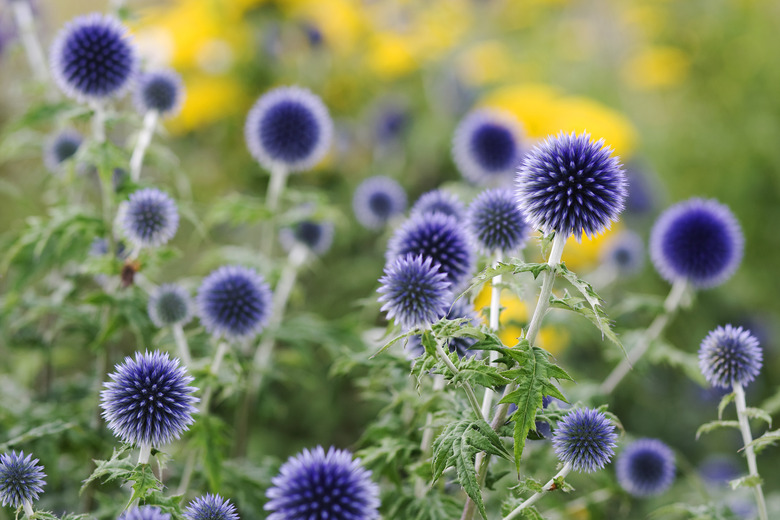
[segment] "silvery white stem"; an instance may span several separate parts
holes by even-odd
[[[477,418],[485,420],[473,389],[468,381],[464,381],[461,385],[466,393],[469,403]],[[460,372],[452,362],[447,354],[444,350],[442,344],[438,341],[436,341],[436,350],[440,358],[448,368],[454,375],[458,375]]]
[[[144,116],[142,128],[138,136],[130,161],[130,175],[131,179],[135,184],[139,181],[145,154],[151,142],[157,123],[160,114],[155,110],[148,110]]]
[[[23,508],[24,511],[27,518],[31,518],[34,516],[34,512],[31,503],[27,500],[23,500],[22,504]],[[18,3],[20,2],[16,2],[14,3]]]
[[[557,474],[545,484],[541,491],[537,492],[517,507],[509,514],[503,520],[512,520],[519,517],[523,509],[531,506],[539,500],[543,495],[552,490],[556,479],[565,478],[572,469],[572,464],[568,461]]]
[[[102,102],[96,101],[90,104],[93,110],[92,122],[92,136],[96,143],[104,143],[106,138],[105,131],[105,121],[106,117],[105,108]]]
[[[142,443],[140,446],[139,458],[138,459],[138,464],[148,464],[150,459],[152,446],[148,443]]]
[[[45,55],[35,30],[33,13],[30,4],[27,0],[19,1],[12,0],[10,2],[26,56],[36,80],[43,82],[47,82],[49,78]]]
[[[433,412],[428,412],[426,416],[426,422],[421,443],[421,452],[423,457],[427,457],[427,455],[431,449],[433,443],[434,431],[432,426],[433,418]],[[421,478],[418,478],[415,484],[415,495],[419,498],[423,497],[428,486],[427,482]],[[444,377],[438,374],[433,375],[434,380],[433,387],[434,393],[437,393],[444,389],[445,385],[445,381]]]
[[[500,327],[500,295],[501,291],[502,275],[496,275],[491,282],[491,296],[489,325],[492,330],[497,332]],[[495,393],[492,388],[486,388],[483,398],[482,407],[482,416],[489,417],[493,402],[493,398]],[[495,256],[495,265],[497,266],[502,260],[503,256],[502,251],[498,250]],[[494,363],[498,357],[498,352],[494,351],[490,351],[489,356],[489,362]]]
[[[266,207],[271,213],[270,219],[265,224],[263,231],[262,251],[271,257],[274,241],[274,232],[275,226],[273,225],[275,220],[280,198],[284,188],[288,174],[287,168],[282,163],[274,163],[270,172],[270,177],[266,199]]]
[[[173,335],[183,364],[188,368],[192,368],[192,361],[188,344],[188,342],[181,323],[175,323],[172,327]]]
[[[744,391],[740,383],[733,382],[733,389],[734,391],[739,425],[745,448],[745,452],[750,476],[758,477],[759,475],[757,468],[756,456],[752,444],[753,440],[746,411],[746,403]],[[760,520],[768,520],[768,514],[761,484],[753,486],[754,495],[756,499]]]

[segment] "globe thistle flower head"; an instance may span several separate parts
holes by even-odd
[[[362,467],[359,459],[353,460],[352,454],[348,451],[331,448],[327,452],[319,446],[311,450],[305,449],[299,454],[289,458],[281,467],[278,475],[272,479],[272,487],[265,493],[269,500],[264,507],[270,514],[267,520],[310,520],[317,519],[372,520],[379,518],[378,510],[379,504],[379,488],[371,479],[371,472]]]
[[[159,247],[172,239],[178,229],[179,217],[176,204],[168,194],[155,188],[145,188],[132,193],[122,211],[120,219],[122,228],[127,238],[137,246],[146,247]]]
[[[72,129],[66,129],[52,135],[48,138],[44,148],[44,162],[48,170],[53,173],[59,173],[62,163],[74,156],[80,147],[83,141],[82,135],[78,132]]]
[[[139,507],[135,507],[124,512],[119,518],[119,520],[171,520],[171,515],[163,512],[157,507],[151,506],[141,506]]]
[[[738,222],[728,207],[714,200],[695,198],[674,205],[664,211],[653,226],[650,241],[650,255],[656,269],[663,278],[670,282],[685,280],[698,289],[714,287],[721,284],[731,277],[739,265],[743,255],[744,239]]]
[[[31,453],[25,456],[24,452],[10,451],[12,452],[0,455],[0,500],[3,506],[9,505],[14,508],[18,508],[26,502],[31,503],[39,498],[39,493],[43,493],[44,479],[43,466],[36,465],[40,460],[33,459]]]
[[[625,174],[619,161],[604,144],[603,140],[593,141],[589,134],[561,133],[555,137],[549,137],[526,155],[517,172],[515,192],[520,207],[530,225],[548,234],[554,231],[567,237],[573,235],[579,240],[583,234],[591,237],[607,229],[623,210],[628,188]]]
[[[191,319],[193,306],[189,292],[184,288],[176,284],[167,284],[157,287],[150,296],[148,304],[148,313],[152,322],[159,328],[179,324],[184,325]]]
[[[172,70],[166,69],[145,73],[140,75],[133,94],[133,101],[138,111],[142,113],[154,110],[164,117],[174,116],[180,111],[184,98],[184,86],[180,75]]]
[[[656,439],[640,439],[626,447],[616,460],[616,472],[618,481],[623,489],[632,495],[639,497],[661,494],[670,487],[675,477],[675,466],[674,453],[666,444]]]
[[[616,445],[617,435],[615,431],[615,426],[601,411],[585,408],[571,411],[558,423],[553,435],[552,441],[556,454],[561,462],[570,463],[575,471],[593,472],[604,467],[612,458]]]
[[[453,303],[447,308],[449,309],[444,317],[451,320],[462,318],[467,318],[470,325],[477,325],[479,320],[472,304],[468,302],[466,298],[461,298]],[[476,338],[462,337],[449,337],[448,346],[450,352],[456,352],[460,358],[471,356],[481,357],[481,351],[475,351],[470,349],[476,342]],[[419,335],[409,337],[405,347],[406,352],[409,359],[415,359],[424,353],[424,348]]]
[[[471,204],[468,211],[468,224],[476,243],[481,251],[486,254],[491,254],[496,251],[502,251],[508,253],[521,249],[525,243],[530,230],[521,211],[518,207],[512,191],[504,188],[499,188],[485,191],[478,195]]]
[[[387,261],[410,254],[414,256],[421,255],[432,260],[432,264],[437,264],[454,290],[462,285],[471,276],[475,266],[474,254],[469,233],[455,217],[433,212],[411,217],[396,231],[389,241],[387,255]]]
[[[644,243],[640,236],[636,233],[631,231],[622,231],[610,239],[603,251],[602,257],[602,261],[617,271],[620,275],[627,276],[633,275],[639,272],[644,265],[645,253]]]
[[[389,261],[385,267],[384,276],[379,279],[381,286],[378,290],[381,295],[378,300],[385,303],[380,310],[387,312],[387,318],[395,320],[404,331],[429,325],[446,315],[452,296],[446,274],[441,271],[431,258],[418,255],[407,254]]]
[[[739,327],[734,327],[730,324],[723,327],[719,326],[708,334],[701,344],[699,352],[699,366],[707,381],[713,386],[724,388],[730,388],[735,384],[745,386],[754,380],[760,371],[763,359],[763,354],[758,341],[749,330]]]
[[[308,220],[304,220],[294,225],[292,228],[283,228],[280,232],[280,240],[284,249],[289,252],[296,244],[300,244],[304,246],[309,250],[316,254],[321,255],[328,251],[332,245],[334,232],[334,227],[332,223],[327,221],[319,222]]]
[[[502,183],[510,183],[522,156],[520,141],[521,130],[516,120],[507,113],[491,110],[480,109],[472,112],[463,119],[456,130],[453,141],[453,156],[456,166],[465,179],[475,184]]]
[[[261,332],[267,323],[272,311],[272,292],[262,276],[253,269],[234,265],[227,265],[216,269],[203,280],[196,296],[197,313],[208,332],[215,336],[224,336],[228,338],[235,339],[253,336]]]
[[[223,498],[219,495],[206,494],[205,496],[198,497],[190,503],[184,513],[184,517],[188,520],[240,520],[235,507],[230,501]]]
[[[393,179],[383,176],[376,176],[364,180],[356,189],[353,198],[353,209],[357,220],[363,227],[373,230],[382,228],[393,218],[403,213],[407,206],[407,198],[406,193],[399,183]]]
[[[421,195],[411,210],[411,217],[415,217],[427,213],[437,212],[446,215],[452,216],[459,220],[465,218],[466,210],[465,206],[458,196],[451,192],[443,189],[436,189]]]
[[[378,144],[385,145],[392,143],[400,138],[410,123],[411,115],[408,109],[399,103],[389,103],[379,109],[374,126],[375,137]]]
[[[728,487],[730,481],[739,477],[741,471],[739,466],[735,460],[731,457],[720,455],[710,455],[701,463],[697,470],[699,474],[708,486],[717,487]]]
[[[50,65],[54,79],[64,93],[80,102],[95,101],[122,94],[129,88],[136,73],[138,62],[137,52],[125,26],[115,17],[96,13],[79,16],[68,22],[55,38],[50,51]]]
[[[297,87],[280,87],[261,96],[249,112],[245,126],[245,138],[251,154],[264,168],[271,170],[276,165],[282,166],[288,171],[300,171],[309,169],[322,159],[330,147],[333,133],[333,124],[327,109],[318,96],[305,89]]]

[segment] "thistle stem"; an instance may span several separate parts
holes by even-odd
[[[757,466],[755,452],[752,444],[752,435],[746,410],[747,410],[744,390],[739,383],[733,382],[732,386],[734,391],[739,425],[745,447],[745,451],[750,477],[759,477]],[[752,487],[756,500],[760,520],[768,520],[768,514],[761,484],[759,483]]]
[[[426,420],[421,443],[421,452],[423,458],[427,458],[433,443],[434,431],[432,426],[433,418],[433,412],[428,412],[426,416]],[[415,495],[418,499],[424,497],[428,485],[426,481],[418,477],[415,486]],[[445,379],[440,375],[434,375],[433,392],[437,393],[444,389],[445,385]]]
[[[148,464],[151,455],[151,451],[152,447],[150,443],[142,443],[140,446],[139,456],[138,460],[138,464]]]
[[[18,27],[23,47],[34,76],[39,82],[47,82],[49,78],[45,55],[39,40],[35,31],[33,13],[29,2],[25,1],[11,1],[15,20]]]
[[[472,387],[467,381],[464,381],[462,385],[463,388],[466,393],[470,406],[478,418],[484,420],[480,406]],[[457,376],[460,372],[451,361],[442,346],[441,342],[436,341],[436,350],[440,358],[454,375]]]
[[[491,330],[497,332],[500,327],[500,295],[501,291],[502,275],[496,275],[491,282],[491,296],[489,324]],[[495,393],[492,388],[486,388],[483,398],[482,406],[481,410],[484,417],[489,417],[492,406]],[[489,363],[494,363],[498,357],[498,352],[494,351],[490,351],[489,356]],[[495,263],[496,267],[502,260],[503,256],[502,251],[498,250],[495,255]]]
[[[31,518],[34,516],[34,512],[31,504],[29,500],[23,500],[22,504],[23,508],[24,511],[27,518]]]
[[[228,346],[227,342],[221,341],[218,345],[209,372],[213,376],[217,375],[221,365],[221,363],[227,351]],[[203,399],[201,402],[201,408],[200,410],[201,414],[208,414],[210,403],[213,393],[213,385],[208,385],[205,390]]]
[[[568,461],[557,474],[545,484],[541,491],[537,492],[517,507],[509,514],[503,520],[512,520],[519,517],[523,509],[531,506],[544,496],[548,492],[554,489],[556,479],[565,478],[572,469],[572,464]]]
[[[188,344],[188,342],[181,323],[177,323],[172,326],[173,335],[182,361],[186,367],[191,368],[192,366],[192,360]]]
[[[106,138],[105,131],[105,121],[106,117],[105,108],[102,102],[97,101],[91,104],[93,110],[93,114],[91,122],[92,134],[94,141],[101,144],[105,142]]]
[[[275,163],[271,169],[268,190],[266,196],[266,207],[271,213],[270,219],[266,222],[263,230],[262,243],[262,250],[270,257],[272,253],[274,241],[274,225],[281,195],[284,189],[289,172],[285,166],[279,163]]]
[[[146,112],[143,121],[143,125],[135,145],[130,162],[130,175],[132,182],[136,183],[139,181],[143,162],[146,152],[151,142],[157,123],[159,116],[159,112],[155,110],[150,110]]]

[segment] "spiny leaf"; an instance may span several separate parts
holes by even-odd
[[[763,409],[751,407],[747,407],[745,410],[745,413],[748,418],[761,420],[767,423],[768,427],[772,427],[772,419],[770,415],[765,411]]]
[[[716,421],[712,421],[704,424],[699,427],[696,433],[696,439],[698,440],[702,434],[710,432],[720,428],[732,428],[739,429],[739,425],[738,421],[726,421],[718,420]]]
[[[130,459],[131,445],[124,445],[118,449],[114,449],[112,456],[109,460],[94,460],[97,465],[93,472],[84,482],[80,490],[81,494],[93,482],[99,480],[104,483],[119,479],[124,480],[128,480],[136,467]]]
[[[729,484],[732,490],[742,487],[753,487],[763,484],[762,478],[758,475],[748,475],[736,479],[730,480]]]
[[[736,395],[733,391],[731,393],[724,395],[720,402],[718,406],[718,420],[722,420],[724,411],[728,404],[734,400]]]
[[[780,442],[780,430],[775,430],[764,433],[762,436],[755,439],[748,445],[753,447],[756,453],[760,452],[767,447],[772,446],[779,442]]]
[[[156,491],[162,491],[163,487],[162,483],[155,477],[150,464],[138,464],[133,470],[129,478],[133,482],[132,487],[133,492],[131,496],[129,504],[131,504],[137,500],[144,501],[149,494]]]
[[[74,423],[67,423],[58,419],[57,420],[35,427],[1,444],[0,445],[0,452],[5,452],[15,446],[26,443],[39,438],[49,435],[57,434],[74,427]]]
[[[456,298],[456,301],[465,295],[469,294],[479,288],[488,281],[499,275],[510,274],[517,274],[525,272],[530,272],[535,280],[542,271],[550,270],[548,263],[528,263],[515,259],[505,262],[499,262],[492,266],[488,266],[474,277],[471,285]]]

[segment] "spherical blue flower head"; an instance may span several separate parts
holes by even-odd
[[[651,232],[650,245],[651,258],[659,274],[668,281],[686,280],[696,288],[708,288],[722,284],[735,272],[742,259],[744,244],[744,239],[738,222],[728,207],[716,201],[693,198],[670,207],[658,218]]]
[[[378,300],[385,303],[380,310],[387,312],[387,318],[395,320],[404,331],[429,325],[446,315],[452,296],[446,274],[441,271],[438,264],[433,263],[432,258],[408,254],[389,261],[384,270],[384,276],[379,279],[381,286],[378,290],[381,295]]]
[[[107,239],[96,237],[90,245],[89,255],[94,256],[102,256],[108,254],[109,244]],[[125,244],[121,241],[116,243],[116,257],[120,259],[124,259],[126,255],[127,251]]]
[[[220,267],[208,275],[201,284],[196,297],[197,312],[207,331],[213,335],[235,339],[252,336],[260,333],[268,321],[272,311],[272,293],[264,278],[253,269],[240,266],[230,265]]]
[[[152,322],[160,328],[177,324],[185,325],[191,318],[193,305],[189,292],[184,288],[176,284],[166,284],[158,287],[150,294],[148,305],[148,313]]]
[[[571,411],[557,424],[552,441],[556,454],[561,462],[571,463],[574,470],[578,471],[593,472],[604,467],[612,458],[616,445],[617,435],[615,431],[615,425],[600,411],[586,408]]]
[[[379,518],[378,509],[380,504],[378,487],[371,479],[371,472],[361,467],[359,459],[353,461],[352,454],[348,451],[330,447],[327,453],[319,446],[312,450],[305,449],[299,454],[290,458],[280,469],[279,474],[272,479],[273,486],[265,493],[269,500],[263,508],[267,511],[272,511],[267,520],[373,520]]]
[[[31,454],[26,455],[22,452],[13,451],[0,455],[0,498],[3,506],[9,505],[14,508],[18,508],[25,502],[31,503],[37,500],[45,485],[43,467],[36,465],[40,460],[33,459]]]
[[[698,468],[698,472],[707,485],[714,487],[719,486],[727,487],[730,481],[739,477],[741,470],[734,458],[720,455],[712,455],[703,461]]]
[[[420,254],[425,258],[431,258],[433,263],[439,265],[440,270],[447,275],[447,279],[453,291],[465,283],[471,276],[475,266],[474,254],[471,242],[471,238],[466,228],[454,217],[438,213],[424,213],[418,216],[413,216],[398,229],[391,238],[388,245],[387,260],[411,254],[415,256]]]
[[[755,379],[761,369],[763,358],[762,350],[757,339],[748,330],[730,325],[719,327],[709,333],[707,337],[702,341],[699,352],[699,366],[707,381],[714,386],[724,388],[731,388],[735,382],[744,387]]]
[[[640,439],[626,447],[616,460],[616,471],[618,482],[630,494],[639,497],[661,494],[670,487],[675,477],[675,467],[674,453],[665,443],[655,439]]]
[[[129,88],[136,73],[138,62],[137,52],[125,26],[115,17],[96,13],[77,17],[67,23],[54,40],[50,53],[50,66],[55,80],[65,94],[79,101],[99,100],[112,96],[120,95]]]
[[[180,75],[174,71],[166,69],[157,71],[149,72],[140,75],[133,94],[133,100],[138,112],[157,111],[162,117],[170,117],[175,115],[180,111],[184,98],[184,86]]]
[[[194,422],[192,415],[198,411],[193,405],[199,400],[191,394],[197,389],[188,385],[194,380],[179,363],[178,358],[170,359],[167,353],[156,352],[136,353],[134,359],[126,357],[123,363],[116,366],[115,372],[109,375],[112,381],[105,383],[101,396],[102,415],[107,422],[109,429],[124,442],[140,445],[162,446],[178,438]]]
[[[452,319],[467,318],[470,325],[477,326],[479,322],[478,317],[472,305],[465,298],[461,298],[448,307],[448,311],[445,316],[448,319]],[[476,342],[476,338],[460,337],[449,338],[448,347],[450,352],[456,352],[460,358],[471,356],[481,357],[481,351],[472,351],[471,348]],[[423,354],[424,350],[420,336],[417,335],[409,337],[405,347],[407,354],[410,359],[414,359]]]
[[[458,196],[453,193],[443,189],[436,189],[421,195],[410,211],[412,217],[418,216],[427,213],[437,212],[446,215],[452,216],[459,220],[465,218],[466,210],[465,206]]]
[[[644,215],[648,214],[655,209],[658,196],[653,181],[650,177],[650,175],[642,166],[627,164],[626,176],[630,189],[625,204],[627,213],[639,215]]]
[[[334,232],[334,225],[330,222],[319,222],[307,220],[296,223],[292,228],[283,228],[280,232],[280,240],[284,249],[289,252],[296,244],[302,244],[311,251],[316,254],[321,255],[328,251],[332,244]]]
[[[122,211],[121,224],[125,234],[130,241],[139,246],[148,247],[158,247],[172,239],[178,229],[179,217],[176,204],[168,194],[155,188],[145,188],[132,193]]]
[[[630,231],[622,231],[610,239],[603,251],[602,257],[602,261],[617,270],[619,274],[629,276],[638,273],[643,268],[645,257],[645,249],[643,240],[637,233]]]
[[[555,137],[550,137],[527,154],[517,172],[515,192],[520,207],[529,223],[536,229],[540,229],[546,234],[554,231],[567,237],[573,234],[579,240],[583,233],[591,237],[609,227],[623,209],[628,190],[626,177],[618,158],[612,155],[611,149],[604,146],[604,140],[593,141],[589,134],[561,133]]]
[[[188,520],[239,520],[239,516],[234,505],[230,501],[223,498],[219,495],[214,495],[208,494],[191,501],[184,513],[184,517]]]
[[[143,506],[139,507],[135,507],[124,512],[119,518],[119,520],[171,520],[171,515],[163,512],[157,507],[151,506]]]
[[[453,158],[458,169],[465,178],[474,184],[501,183],[510,183],[522,156],[520,141],[521,130],[516,120],[507,113],[491,110],[476,110],[465,116],[456,130],[453,141]]]
[[[83,141],[82,135],[78,132],[72,129],[67,129],[54,134],[47,139],[44,150],[44,162],[48,170],[53,173],[59,172],[61,164],[75,155]]]
[[[403,106],[396,103],[389,103],[380,109],[375,122],[375,133],[376,139],[379,144],[387,144],[399,138],[410,123],[410,112]]]
[[[251,154],[263,167],[269,170],[278,164],[290,171],[300,171],[309,169],[321,160],[330,147],[333,133],[333,124],[327,109],[320,98],[306,89],[295,87],[280,87],[262,95],[249,112],[245,127],[245,138]]]
[[[484,191],[474,199],[469,207],[467,220],[472,234],[480,250],[487,255],[499,251],[510,253],[520,249],[524,246],[530,230],[521,211],[517,206],[513,193],[510,189],[501,188]]]
[[[407,197],[406,193],[399,183],[393,179],[383,176],[376,176],[364,180],[356,189],[353,198],[353,209],[358,222],[367,229],[380,229],[391,219],[403,213],[407,206]]]

